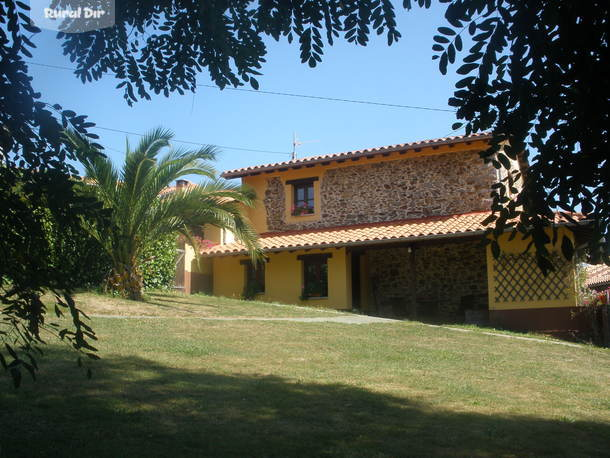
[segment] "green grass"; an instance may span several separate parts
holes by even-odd
[[[328,316],[329,313],[336,314],[334,310],[253,301],[247,301],[208,296],[200,294],[186,295],[171,292],[155,291],[146,294],[144,302],[136,302],[91,292],[82,293],[77,296],[77,301],[82,310],[88,314],[99,315],[124,315],[174,317],[310,317]]]
[[[610,351],[589,346],[570,347],[490,336],[477,332],[459,332],[408,322],[355,325],[274,321],[219,321],[184,318],[184,314],[215,316],[329,316],[325,311],[204,297],[158,295],[148,304],[129,303],[89,294],[78,297],[89,311],[101,310],[96,301],[115,303],[116,315],[141,315],[141,308],[151,307],[151,314],[164,314],[172,307],[177,317],[147,320],[96,317],[92,320],[100,339],[101,360],[94,364],[94,378],[88,381],[74,363],[74,355],[53,345],[36,384],[28,381],[16,392],[7,386],[0,394],[0,456],[332,456],[610,456]]]

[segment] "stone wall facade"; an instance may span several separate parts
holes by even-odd
[[[410,254],[408,247],[372,249],[366,251],[371,289],[371,297],[369,302],[372,306],[370,311],[388,315],[416,318],[427,318],[448,321],[463,321],[465,309],[487,310],[488,306],[486,251],[480,240],[470,240],[420,244],[414,244]]]
[[[279,176],[268,179],[264,202],[267,213],[267,224],[270,231],[295,230],[348,225],[463,213],[490,209],[490,186],[496,181],[496,170],[490,165],[484,164],[477,151],[471,151],[419,157],[367,164],[358,163],[351,166],[329,169],[321,177],[321,203],[321,218],[316,221],[287,224],[285,218],[285,189]]]

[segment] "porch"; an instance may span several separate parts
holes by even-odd
[[[486,249],[481,237],[469,239],[444,240],[395,245],[361,247],[350,250],[352,294],[352,308],[371,314],[430,321],[486,323],[488,315],[488,289]]]

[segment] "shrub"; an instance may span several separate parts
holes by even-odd
[[[49,264],[52,269],[59,269],[70,274],[74,288],[89,289],[99,287],[109,275],[111,268],[111,259],[94,238],[89,235],[84,229],[74,226],[59,226],[46,211],[43,218],[43,223],[48,243]]]
[[[176,263],[177,247],[176,243],[177,237],[175,234],[169,234],[152,243],[152,244],[144,249],[139,261],[139,265],[143,278],[143,284],[145,289],[168,289],[173,287],[176,271]]]

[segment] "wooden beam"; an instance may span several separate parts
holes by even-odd
[[[308,184],[319,180],[319,177],[314,177],[304,178],[300,179],[288,180],[287,179],[286,184],[289,185]]]
[[[302,260],[311,259],[327,259],[332,257],[332,253],[321,253],[319,254],[313,254],[299,255],[297,256],[297,260],[304,261]]]

